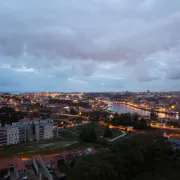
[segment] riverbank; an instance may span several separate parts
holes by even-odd
[[[117,102],[113,104],[120,104],[132,107],[138,109],[145,111],[149,111],[150,113],[151,109],[150,108],[146,108],[131,104],[124,102]],[[175,112],[166,112],[153,109],[154,112],[156,113],[160,113],[168,115],[173,115],[171,116],[178,114]]]

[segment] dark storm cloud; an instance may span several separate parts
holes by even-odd
[[[22,54],[25,46],[27,52],[38,57],[46,57],[50,58],[63,57],[67,59],[89,59],[87,58],[98,60],[131,60],[139,58],[143,58],[154,52],[168,48],[176,44],[178,39],[180,38],[179,32],[180,28],[180,15],[177,7],[180,6],[180,1],[174,0],[173,3],[166,0],[162,1],[138,1],[135,7],[132,0],[128,3],[124,1],[116,2],[93,0],[86,2],[81,0],[77,0],[76,3],[56,1],[52,2],[43,0],[27,2],[27,5],[21,0],[14,1],[8,0],[1,4],[1,24],[2,24],[0,40],[1,48],[1,53],[12,56],[17,56]],[[159,16],[154,16],[158,11],[162,11]],[[163,5],[164,9],[159,6],[159,10],[156,5]],[[124,5],[124,10],[120,7]],[[38,11],[40,7],[42,11]]]
[[[174,79],[178,81],[179,77],[180,67],[173,64],[179,64],[180,54],[180,0],[175,0],[171,1],[167,0],[89,0],[90,1],[78,0],[72,1],[68,0],[64,1],[34,0],[29,1],[19,0],[3,0],[0,4],[0,68],[6,71],[5,74],[12,72],[8,76],[14,81],[21,82],[21,87],[45,89],[61,89],[65,90],[72,89],[100,89],[105,90],[108,86],[114,89],[122,89],[126,87],[136,89],[139,87],[145,88],[144,84],[152,82],[155,90],[158,86],[159,82]],[[6,85],[4,78],[0,83]],[[28,78],[29,84],[26,83]],[[175,65],[176,68],[172,71]]]

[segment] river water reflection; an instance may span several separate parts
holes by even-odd
[[[151,114],[149,113],[151,112],[143,110],[132,107],[127,105],[119,104],[111,104],[111,105],[108,109],[108,110],[115,111],[122,113],[134,113],[136,112],[142,115],[147,115],[147,116]],[[158,113],[158,116],[161,118],[166,118],[177,119],[180,118],[176,115],[172,115],[174,116],[171,115],[169,115],[162,113]]]

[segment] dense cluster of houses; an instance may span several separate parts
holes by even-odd
[[[82,157],[89,154],[94,154],[99,152],[108,150],[108,148],[94,149],[96,148],[88,148],[84,150],[74,151],[65,151],[59,154],[49,155],[44,155],[36,156],[30,159],[26,158],[13,157],[11,158],[0,158],[0,177],[6,178],[7,177],[14,176],[18,179],[41,179],[45,178],[49,180],[51,180],[55,177],[60,179],[66,176],[66,173],[62,172],[60,168],[58,167],[63,166],[69,168],[72,161],[76,162]]]

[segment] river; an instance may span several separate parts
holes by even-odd
[[[136,112],[142,115],[147,115],[147,116],[151,114],[149,113],[151,112],[143,110],[132,107],[127,105],[119,104],[111,104],[111,105],[108,109],[108,110],[115,111],[122,113],[134,113]],[[179,118],[178,115],[173,115],[175,116],[165,114],[163,113],[158,113],[158,115],[160,118],[164,118],[177,119]]]

